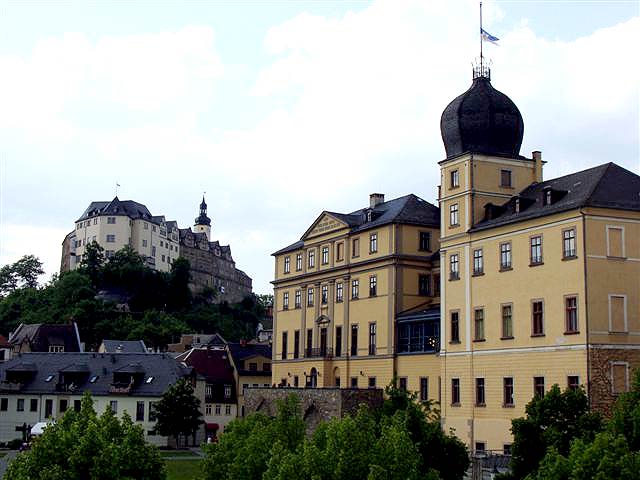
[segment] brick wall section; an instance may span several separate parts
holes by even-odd
[[[592,345],[589,352],[590,366],[590,397],[592,409],[601,412],[606,416],[610,416],[612,404],[617,400],[618,395],[612,393],[611,374],[611,362],[627,362],[629,366],[628,377],[629,375],[629,386],[632,386],[634,371],[640,367],[640,350],[630,349],[602,349]]]
[[[247,388],[244,395],[245,409],[245,416],[258,411],[270,416],[276,415],[277,400],[283,400],[293,393],[300,399],[302,412],[307,428],[307,434],[313,433],[320,422],[355,413],[361,404],[365,404],[374,409],[381,407],[383,400],[383,389],[350,389],[328,388],[314,389],[308,388]]]

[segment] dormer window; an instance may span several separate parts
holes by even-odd
[[[89,383],[93,383],[92,384],[96,382],[99,377],[97,375],[93,375],[89,380]]]
[[[543,190],[543,205],[548,206],[546,205],[551,205],[552,201],[552,190],[548,188]]]
[[[155,378],[154,376],[150,376],[145,380],[145,384],[151,384]]]
[[[372,221],[372,210],[369,210],[367,213],[367,221],[370,222]]]
[[[514,212],[516,213],[520,213],[520,199],[516,197],[514,207]]]
[[[52,381],[55,376],[56,375],[49,375],[44,381],[48,383]]]

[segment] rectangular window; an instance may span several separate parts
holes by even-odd
[[[606,226],[607,238],[607,256],[621,258],[625,257],[624,238],[624,229],[621,227],[610,226]]]
[[[514,406],[514,385],[512,377],[503,377],[503,406],[510,407]]]
[[[406,392],[408,388],[407,383],[407,377],[400,377],[399,380],[399,389]]]
[[[109,243],[114,243],[116,238],[114,234],[109,234],[107,235],[106,236],[106,242]]]
[[[421,377],[420,380],[420,401],[427,401],[429,397],[427,396],[429,395],[428,390],[428,377]]]
[[[459,208],[458,204],[452,204],[454,205],[450,205],[450,225],[451,227],[458,226],[459,224]]]
[[[31,399],[30,402],[30,411],[33,412],[37,412],[38,408],[38,400],[36,399]]]
[[[323,265],[325,265],[329,263],[329,247],[327,246],[323,246],[322,249],[321,260]]]
[[[151,256],[155,258],[156,256],[156,246],[152,246],[151,249]]]
[[[543,397],[545,393],[545,378],[541,376],[537,376],[539,377],[533,377],[533,382],[534,396],[539,397]]]
[[[483,272],[483,250],[481,249],[477,249],[473,251],[473,274],[476,275],[481,275]]]
[[[377,233],[374,233],[370,234],[369,252],[372,253],[376,253],[378,249],[377,248]]]
[[[351,377],[350,382],[351,389],[352,388],[358,388],[358,377]]]
[[[509,170],[502,169],[501,172],[501,187],[511,188],[512,186],[512,172]]]
[[[342,327],[340,326],[336,326],[335,333],[335,355],[336,357],[340,357],[341,355],[342,339]]]
[[[368,387],[371,388],[376,388],[376,377],[369,377],[368,380]]]
[[[286,256],[284,260],[284,272],[285,274],[290,273],[290,256]]]
[[[484,309],[476,309],[474,312],[474,341],[480,341],[485,339],[484,332]]]
[[[508,339],[513,338],[513,312],[511,304],[506,304],[501,306],[502,324],[502,339]]]
[[[0,411],[7,411],[8,409],[8,398],[1,398],[0,401]]]
[[[485,379],[483,378],[476,378],[476,388],[475,392],[476,396],[476,406],[485,406]]]
[[[508,270],[512,268],[512,256],[511,245],[510,241],[505,243],[500,244],[500,270]]]
[[[451,381],[451,404],[454,406],[459,406],[460,404],[460,379],[458,378],[452,378]]]
[[[68,407],[68,400],[64,399],[61,399],[59,403],[59,412],[62,413],[66,412],[66,411]]]
[[[626,392],[629,390],[628,379],[628,364],[625,362],[612,362],[611,367],[611,378],[612,394],[618,394]]]
[[[369,297],[373,297],[377,295],[377,276],[373,275],[368,279],[370,280],[369,285]]]
[[[226,398],[230,398],[231,396],[231,386],[229,385],[225,385],[224,388],[224,397]]]
[[[433,279],[433,284],[434,296],[439,298],[440,294],[440,275],[438,274],[434,274]]]
[[[289,292],[284,292],[283,295],[283,309],[286,310],[289,308]]]
[[[283,359],[287,359],[288,333],[288,332],[284,331],[286,332],[282,332],[282,351],[281,349],[282,354],[281,358]]]
[[[51,399],[46,399],[45,402],[45,418],[49,418],[52,417],[53,413],[53,400]]]
[[[358,350],[358,325],[355,325],[355,324],[351,326],[351,353],[350,351],[351,356],[357,356]]]
[[[308,268],[314,268],[315,264],[315,251],[313,250],[309,250],[307,254],[308,256]]]
[[[431,284],[430,280],[430,276],[426,274],[419,274],[418,279],[418,294],[421,296],[428,296],[431,294],[431,290],[430,286]]]
[[[136,410],[136,421],[144,421],[145,413],[145,402],[143,401],[137,401]]]
[[[342,302],[343,300],[343,284],[344,283],[340,282],[336,284],[336,302]]]
[[[542,236],[535,236],[530,238],[530,263],[533,265],[541,264],[543,262],[542,251]]]
[[[609,332],[628,332],[627,327],[626,296],[622,295],[610,295],[608,296],[609,300]]]
[[[19,398],[18,400],[17,398],[17,410],[18,412],[22,412],[24,411],[25,399],[23,399]]]
[[[295,308],[300,308],[301,306],[301,290],[296,290],[295,293],[294,301],[295,303]]]
[[[359,281],[358,279],[354,279],[353,281],[352,279],[352,299],[358,299],[359,297]]]
[[[458,254],[452,254],[450,257],[450,280],[455,280],[459,279],[459,258]]]
[[[147,241],[148,240],[144,239],[142,241],[142,246],[146,248],[148,245]]]
[[[307,295],[308,295],[307,302],[307,307],[310,307],[314,305],[314,289],[312,288],[308,288]]]
[[[422,251],[431,251],[431,232],[420,232],[419,235],[419,250]]]
[[[205,415],[210,416],[212,413],[212,404],[205,404]]]
[[[118,408],[118,401],[116,400],[111,400],[109,405],[111,410],[114,414],[117,414]]]
[[[294,387],[298,387],[299,385],[299,376],[295,375],[294,378]],[[242,408],[244,409],[244,405]]]
[[[359,238],[356,238],[352,240],[352,257],[359,257]]]
[[[450,172],[450,188],[455,188],[459,187],[459,172],[458,170],[454,170]]]
[[[155,422],[156,420],[156,416],[154,406],[156,402],[149,402],[148,409],[148,421],[151,422]]]
[[[544,320],[543,301],[533,301],[532,304],[532,336],[539,336],[544,335]]]
[[[328,285],[322,285],[321,288],[321,303],[323,304],[327,304],[328,300]]]
[[[342,242],[336,244],[336,261],[342,261],[344,258],[344,243]]]
[[[459,312],[451,312],[451,325],[450,332],[451,330],[450,337],[451,335],[450,341],[453,343],[460,343],[459,330]]]
[[[335,377],[334,386],[338,388],[340,387],[340,377]]]
[[[307,339],[306,350],[306,357],[311,357],[312,353],[313,343],[313,329],[311,329],[313,328],[307,329],[307,334],[306,341]]]
[[[249,371],[257,372],[256,371],[258,370],[258,366],[257,362],[249,362]]]
[[[229,416],[230,414],[231,416],[231,406],[230,404],[226,404],[225,407],[225,415]]]
[[[567,379],[567,385],[570,390],[576,390],[580,387],[580,383],[579,376],[568,376]]]
[[[116,222],[116,217],[107,217],[107,224],[115,224]]]
[[[576,233],[575,229],[570,229],[562,231],[563,241],[563,258],[575,258],[577,253],[576,248]]]
[[[375,355],[376,353],[376,323],[370,323],[369,326],[369,355]]]
[[[296,256],[296,271],[301,271],[302,269],[302,263],[303,257],[302,253],[298,253]]]
[[[573,296],[565,297],[565,333],[578,333],[578,325],[577,302],[577,297]]]
[[[74,411],[79,412],[81,409],[81,400],[74,400]]]
[[[220,404],[216,404],[215,407],[215,415],[220,415],[221,413],[221,406]]]
[[[320,354],[323,358],[327,356],[327,328],[325,327],[320,329]]]

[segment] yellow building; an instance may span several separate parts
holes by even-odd
[[[510,450],[510,419],[524,415],[524,407],[535,394],[542,394],[553,385],[586,389],[593,407],[606,412],[619,393],[628,389],[632,369],[640,365],[640,176],[611,163],[544,182],[542,154],[536,150],[529,159],[519,154],[525,125],[515,103],[491,86],[489,69],[475,69],[472,88],[452,101],[442,114],[441,131],[447,156],[440,164],[439,210],[425,202],[432,217],[422,225],[414,219],[378,227],[365,209],[346,216],[324,212],[297,243],[276,253],[273,383],[314,386],[385,386],[395,374],[408,389],[440,402],[443,426],[451,429],[474,450]],[[373,277],[377,283],[376,294],[369,298],[363,289]],[[429,252],[421,251],[421,231],[430,233]],[[375,233],[378,245],[374,254],[367,255],[367,245]],[[354,280],[359,283],[361,295],[347,299]],[[423,275],[431,281],[427,296],[421,297]],[[375,346],[367,351],[367,340],[373,327]],[[342,306],[335,301],[338,283],[343,291]],[[354,239],[363,246],[354,257]],[[372,195],[371,213],[375,215],[376,197]]]
[[[439,340],[439,270],[433,263],[439,244],[439,209],[412,194],[385,202],[383,194],[371,194],[368,207],[348,214],[323,212],[296,243],[275,253],[273,371],[273,383],[292,386],[333,387],[383,387],[389,383],[403,360],[405,371],[424,369],[437,372],[436,352]],[[414,374],[408,388],[420,389],[420,378]],[[428,394],[426,380],[422,380],[424,396]],[[404,323],[400,326],[396,321],[401,315]],[[404,361],[405,354],[411,356],[412,361]]]

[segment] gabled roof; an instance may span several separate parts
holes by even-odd
[[[110,340],[104,339],[102,344],[106,353],[146,353],[147,351],[146,346],[142,340],[131,341],[121,340]]]
[[[470,230],[475,231],[536,218],[570,210],[586,207],[613,208],[625,210],[640,211],[640,176],[613,163],[608,163],[543,182],[531,184],[517,195],[501,206],[497,207],[497,214],[492,218],[481,222]],[[547,189],[551,190],[553,199],[551,205],[544,205],[543,197]],[[520,211],[515,213],[515,199],[519,199]]]
[[[357,210],[348,214],[326,211],[316,220],[314,224],[324,215],[330,215],[349,226],[351,234],[392,223],[416,225],[436,228],[440,228],[440,208],[412,194],[404,196],[381,203],[372,209],[368,207]],[[277,255],[302,248],[304,244],[303,239],[271,254]],[[368,214],[371,210],[373,219],[368,220]]]
[[[51,345],[64,346],[64,352],[80,352],[82,349],[77,327],[75,323],[69,324],[20,324],[15,331],[11,333],[9,340],[11,344],[17,346],[27,342],[32,352],[48,352]]]
[[[270,345],[246,343],[247,344],[239,343],[229,343],[228,347],[235,364],[239,367],[245,359],[256,356],[262,356],[271,359],[272,357],[272,350]]]
[[[150,396],[159,397],[175,382],[191,374],[192,370],[165,354],[126,354],[86,353],[23,353],[0,365],[0,380],[6,380],[6,371],[28,371],[35,372],[31,379],[22,386],[19,394],[55,394],[60,373],[68,373],[72,371],[84,373],[84,383],[77,384],[77,394],[88,391],[93,395],[109,395],[114,372],[128,369],[131,364],[144,371],[145,379],[134,386],[130,394],[137,396]],[[45,381],[50,375],[54,377],[49,382]],[[152,376],[151,382],[145,381]]]
[[[205,378],[207,384],[211,386],[211,395],[207,394],[207,402],[230,403],[236,403],[236,395],[234,371],[226,350],[213,349],[205,348],[194,348],[184,353],[177,356],[176,360],[181,361],[190,366],[200,375]],[[230,396],[225,396],[225,386],[231,386]]]
[[[146,206],[132,200],[120,200],[117,196],[109,202],[102,201],[92,202],[82,215],[77,221],[83,220],[98,215],[124,215],[134,219],[144,219],[152,222],[154,218]]]

